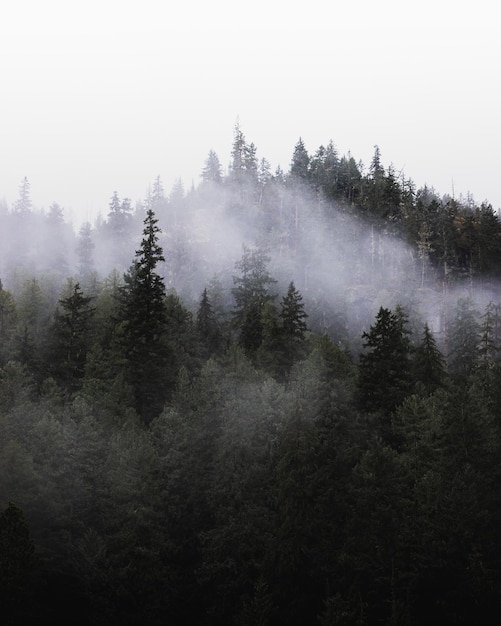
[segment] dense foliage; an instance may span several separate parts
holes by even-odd
[[[490,204],[439,196],[383,167],[378,148],[367,171],[349,155],[340,158],[332,142],[310,155],[301,139],[295,147],[289,172],[272,171],[236,126],[229,173],[224,174],[214,150],[209,152],[200,185],[186,194],[179,182],[167,197],[159,177],[137,207],[113,193],[107,216],[74,232],[56,203],[46,212],[33,210],[27,178],[13,207],[0,206],[0,606],[2,623],[251,625],[494,624],[501,606],[500,473],[501,435],[501,303],[495,276],[501,267],[501,223]]]

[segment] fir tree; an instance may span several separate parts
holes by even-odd
[[[252,250],[245,246],[241,261],[235,265],[241,272],[241,276],[233,277],[234,286],[232,291],[236,304],[234,312],[234,323],[240,331],[240,343],[248,354],[253,354],[259,347],[262,341],[263,329],[261,315],[264,304],[268,301],[273,300],[274,296],[269,293],[269,286],[276,282],[269,274],[267,267],[270,258],[259,248]]]
[[[287,295],[283,297],[281,311],[279,316],[281,321],[281,333],[284,359],[283,366],[286,372],[288,372],[297,358],[301,355],[301,351],[304,346],[307,327],[305,320],[308,316],[305,312],[301,294],[297,290],[293,282],[291,282],[288,288]]]
[[[70,292],[68,296],[60,299],[59,303],[62,310],[56,311],[53,328],[54,338],[54,343],[52,348],[53,356],[52,360],[55,374],[65,388],[72,393],[77,389],[83,377],[90,337],[90,321],[94,313],[94,308],[90,306],[92,298],[84,295],[78,282],[72,286],[70,280],[68,286]]]
[[[479,313],[475,310],[472,298],[460,298],[457,303],[454,318],[450,325],[447,339],[449,351],[448,358],[448,370],[451,376],[458,381],[465,382],[475,371],[479,364],[480,358],[480,342],[481,338],[480,327],[478,320]]]
[[[202,347],[203,356],[206,358],[217,352],[221,344],[221,336],[207,292],[205,288],[201,297],[199,306],[196,317],[196,328],[199,342]]]
[[[169,391],[163,383],[164,371],[169,359],[166,340],[167,322],[164,281],[156,270],[158,263],[165,261],[163,251],[158,242],[160,231],[153,210],[148,209],[144,224],[143,236],[140,249],[136,251],[136,257],[129,270],[124,276],[124,285],[121,289],[122,310],[121,314],[123,335],[123,341],[127,380],[134,387],[136,409],[144,421],[148,422],[161,412]]]
[[[400,308],[394,313],[389,309],[381,307],[376,317],[376,322],[370,329],[368,333],[363,333],[365,352],[360,355],[359,381],[359,391],[362,407],[368,412],[380,412],[384,415],[389,415],[395,408],[401,404],[410,390],[411,382],[411,349],[405,314]]]
[[[430,330],[428,324],[425,324],[421,343],[416,348],[413,361],[413,376],[416,386],[422,389],[428,394],[432,393],[437,389],[443,385],[446,375],[445,364],[445,360],[442,354],[438,348],[434,337]]]
[[[221,167],[219,159],[215,151],[214,150],[210,150],[202,171],[202,180],[205,182],[210,182],[220,184],[222,181]]]

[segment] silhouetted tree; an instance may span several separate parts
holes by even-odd
[[[163,251],[158,242],[160,232],[154,212],[149,208],[144,223],[143,236],[140,249],[136,251],[136,257],[128,272],[124,276],[124,285],[121,290],[121,315],[127,379],[134,389],[137,411],[144,421],[148,422],[159,414],[170,391],[163,382],[165,368],[169,358],[169,351],[166,343],[167,321],[165,286],[163,280],[156,270],[158,264],[164,261]]]
[[[422,388],[427,394],[432,393],[438,388],[444,384],[446,375],[445,359],[438,348],[434,337],[429,328],[428,324],[425,323],[422,340],[416,347],[413,360],[413,376],[415,384],[418,388]]]
[[[207,289],[204,289],[200,301],[196,317],[196,328],[200,344],[202,345],[203,356],[207,358],[218,351],[221,345],[221,334],[207,293]]]
[[[51,352],[54,372],[57,378],[69,392],[75,391],[80,385],[83,377],[87,354],[90,344],[90,322],[95,310],[90,304],[92,297],[84,295],[78,283],[72,285],[69,280],[68,288],[70,292],[68,296],[60,299],[59,302],[61,309],[56,311],[52,331],[54,338]]]
[[[395,408],[401,404],[411,388],[411,348],[409,334],[406,325],[406,316],[400,308],[394,313],[387,308],[381,307],[376,317],[375,323],[368,332],[363,334],[365,352],[360,355],[359,378],[359,390],[361,405],[368,412],[381,412],[387,417]]]

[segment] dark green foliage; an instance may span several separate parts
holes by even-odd
[[[389,415],[398,405],[402,403],[411,388],[411,348],[405,315],[400,308],[394,313],[388,309],[381,307],[376,317],[375,323],[368,332],[363,334],[365,351],[360,357],[359,391],[361,405],[366,412],[380,412],[384,415]]]
[[[222,336],[220,331],[207,293],[207,289],[204,289],[200,301],[196,317],[196,328],[201,348],[201,353],[204,358],[208,358],[220,350],[222,343]]]
[[[84,295],[78,282],[73,286],[68,283],[69,296],[60,299],[61,310],[56,311],[52,330],[53,340],[51,351],[54,365],[53,372],[56,378],[67,391],[74,392],[80,385],[83,377],[89,343],[90,322],[95,310],[90,304],[92,298]]]
[[[444,384],[446,377],[446,369],[445,360],[442,354],[438,348],[434,337],[429,328],[428,324],[425,324],[422,340],[417,346],[414,353],[413,362],[413,377],[419,389],[423,389],[424,393],[431,393]]]
[[[22,605],[27,601],[31,572],[35,564],[35,548],[21,510],[10,501],[7,508],[0,513],[0,602],[3,624],[15,624],[22,623],[26,608]]]
[[[15,302],[11,293],[3,288],[1,279],[0,282],[0,366],[9,359],[9,344],[15,327],[16,317],[16,309]]]
[[[167,315],[165,287],[162,279],[156,270],[157,264],[164,261],[163,251],[157,240],[160,232],[154,212],[150,209],[147,213],[144,223],[143,237],[140,249],[136,251],[136,257],[128,272],[124,276],[124,285],[121,291],[121,308],[120,312],[122,339],[125,359],[126,377],[134,390],[136,409],[144,421],[148,422],[160,413],[171,389],[164,385],[164,378],[170,357],[170,351],[167,342]]]
[[[0,288],[0,501],[0,569],[1,617],[6,624],[151,624],[252,625],[497,624],[501,605],[500,484],[501,338],[496,273],[500,268],[500,220],[490,205],[438,196],[383,165],[378,147],[367,170],[350,155],[339,156],[332,142],[309,156],[301,140],[295,147],[290,171],[273,170],[236,126],[230,173],[224,177],[215,154],[210,152],[200,187],[186,193],[178,180],[167,199],[159,177],[137,211],[114,193],[107,217],[68,241],[61,208],[54,204],[45,216],[32,209],[27,185],[13,211],[0,204],[0,263],[6,289]],[[451,315],[449,298],[456,286],[489,303],[480,317],[480,304],[463,299]],[[65,249],[76,251],[77,274],[62,293]],[[232,285],[231,270],[239,251],[229,240],[241,232],[258,247],[245,246]],[[50,255],[44,255],[35,233],[39,230],[61,238]],[[143,222],[143,237],[128,273],[121,279],[123,260],[133,255],[132,238]],[[221,213],[230,217],[231,234],[216,233]],[[412,301],[405,309],[381,307],[372,326],[375,305]],[[286,293],[275,292],[270,263]],[[363,345],[365,349],[358,364],[349,356]],[[437,340],[424,320],[437,322]],[[396,243],[403,237],[409,244],[401,254]],[[15,267],[5,260],[15,250]],[[167,226],[163,236],[156,217]],[[50,259],[40,271],[40,258]]]
[[[301,346],[304,345],[307,328],[306,319],[308,316],[304,309],[303,299],[301,295],[297,290],[293,282],[290,282],[287,293],[282,300],[280,316],[282,333],[285,345],[289,367],[291,366],[295,358],[301,354]]]
[[[480,352],[480,327],[478,319],[479,314],[474,307],[474,303],[472,299],[467,298],[458,300],[454,315],[454,317],[450,324],[448,331],[448,371],[452,378],[463,383],[474,373],[479,364]]]

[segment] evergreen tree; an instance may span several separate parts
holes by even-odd
[[[388,417],[393,410],[403,402],[411,387],[411,348],[405,315],[400,308],[394,313],[389,309],[381,307],[376,317],[376,322],[370,329],[368,333],[363,334],[365,352],[360,355],[359,378],[359,391],[362,408],[369,412],[379,412]]]
[[[307,328],[305,320],[308,316],[305,312],[301,294],[297,290],[293,282],[290,282],[287,293],[283,298],[282,302],[280,315],[281,325],[281,334],[283,345],[283,353],[284,361],[282,365],[286,373],[289,372],[295,360],[301,356],[301,352],[304,347]]]
[[[234,286],[232,291],[236,304],[234,312],[234,322],[240,333],[240,343],[248,354],[254,354],[262,342],[263,330],[261,315],[264,304],[268,301],[273,300],[274,296],[269,293],[269,287],[276,282],[269,274],[267,267],[270,258],[259,248],[252,250],[244,245],[244,252],[242,258],[235,266],[241,271],[241,276],[233,277]]]
[[[31,213],[32,205],[30,194],[30,184],[28,178],[24,177],[20,184],[19,189],[19,196],[14,205],[14,213],[15,213],[21,216],[25,216],[30,213]]]
[[[416,386],[423,389],[428,394],[432,393],[444,383],[446,374],[444,357],[438,348],[434,337],[429,328],[428,324],[425,324],[422,341],[416,348],[413,361],[413,376]]]
[[[480,353],[480,326],[478,320],[478,313],[475,308],[474,301],[470,298],[460,298],[457,303],[454,314],[454,318],[449,326],[447,339],[448,345],[448,370],[450,375],[458,382],[466,382],[472,375],[475,371],[479,363]]]
[[[480,326],[480,331],[479,362],[482,374],[486,378],[490,378],[494,368],[500,364],[501,354],[501,305],[491,301],[486,307],[482,322]]]
[[[231,154],[232,159],[231,164],[230,179],[237,183],[244,183],[246,164],[246,158],[247,146],[245,137],[240,127],[239,123],[236,123],[234,130],[234,137]]]
[[[88,281],[94,269],[93,251],[95,247],[92,237],[92,229],[91,224],[87,221],[82,224],[79,231],[76,250],[79,263],[78,264],[78,273],[84,285]]]
[[[207,293],[207,289],[204,289],[200,301],[196,317],[196,327],[199,341],[202,347],[203,356],[206,358],[217,352],[221,344],[221,334]]]
[[[3,289],[2,281],[0,279],[0,366],[4,364],[8,359],[9,351],[9,341],[15,328],[16,318],[16,304],[12,294],[8,291]]]
[[[84,295],[78,283],[72,285],[70,280],[68,285],[69,295],[59,300],[62,311],[56,311],[53,327],[54,342],[52,348],[52,359],[54,372],[57,378],[68,391],[72,392],[76,390],[80,384],[83,377],[90,337],[90,321],[94,313],[94,308],[90,306],[92,298]]]
[[[300,137],[294,148],[290,169],[290,174],[294,182],[307,182],[309,179],[309,174],[310,158],[304,144],[303,140]]]
[[[202,180],[205,182],[210,182],[218,184],[222,183],[222,178],[221,167],[219,159],[215,151],[214,150],[210,150],[202,171]]]
[[[144,421],[148,422],[160,413],[170,390],[162,383],[169,356],[166,342],[167,322],[164,281],[156,270],[158,264],[164,261],[163,251],[158,242],[160,232],[154,212],[149,208],[144,223],[143,236],[140,249],[136,251],[136,257],[128,272],[124,276],[124,285],[121,290],[122,308],[121,312],[124,353],[126,360],[126,377],[134,389],[136,409]]]
[[[29,589],[29,576],[35,564],[35,548],[25,521],[23,511],[10,501],[8,506],[0,515],[0,604],[2,608],[2,620],[6,625],[26,623],[23,618],[27,617],[26,607],[22,605],[23,595]]]

